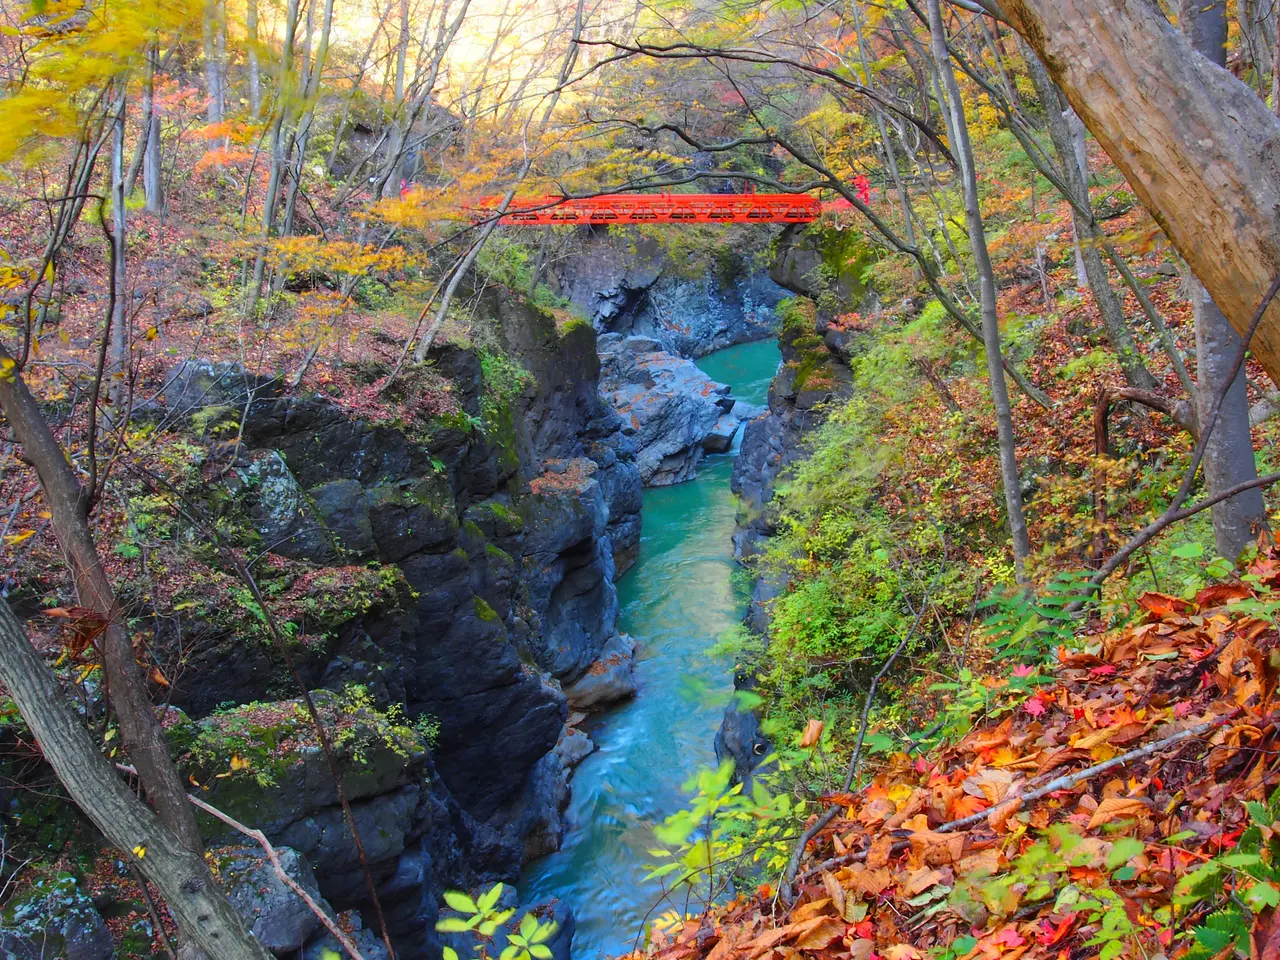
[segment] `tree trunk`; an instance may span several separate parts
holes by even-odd
[[[211,124],[221,122],[225,114],[225,95],[223,90],[224,70],[223,64],[225,45],[224,33],[225,26],[219,11],[219,0],[209,0],[204,10],[202,39],[203,49],[203,64],[208,102],[206,109],[206,121]]]
[[[1053,79],[1210,293],[1237,333],[1243,334],[1280,268],[1280,121],[1250,89],[1226,71],[1194,53],[1188,39],[1171,27],[1157,5],[1147,0],[999,0],[1010,23],[1038,53]],[[1280,384],[1280,301],[1271,304],[1250,347],[1273,380]]]
[[[1225,393],[1215,429],[1209,434],[1203,462],[1209,493],[1215,493],[1258,478],[1252,441],[1245,372],[1242,368]],[[1223,390],[1241,345],[1241,336],[1235,332],[1197,278],[1188,277],[1194,308],[1197,352],[1197,416],[1202,425],[1218,393]],[[1261,488],[1255,488],[1211,507],[1217,551],[1222,556],[1234,562],[1268,522]],[[1196,51],[1219,66],[1225,67],[1228,30],[1225,0],[1183,0],[1179,18]]]
[[[144,110],[146,129],[142,168],[145,208],[150,213],[160,213],[163,207],[161,121],[159,113],[155,107],[154,80],[159,58],[158,46],[153,43],[148,54],[147,84],[145,88],[146,101]]]
[[[187,849],[198,854],[204,850],[199,831],[146,689],[145,679],[136,657],[110,582],[102,565],[86,518],[92,490],[86,490],[76,477],[66,455],[17,370],[0,379],[0,407],[24,453],[37,472],[57,538],[73,574],[80,603],[94,612],[103,625],[99,639],[110,697],[118,719],[123,747],[139,772],[140,779],[162,822],[176,835]],[[9,355],[0,346],[0,367]]]
[[[0,600],[0,678],[31,729],[44,756],[73,800],[126,859],[159,889],[181,932],[210,956],[219,960],[271,960],[271,954],[248,932],[211,875],[200,853],[190,850],[134,796],[99,751],[66,700],[53,675],[31,645],[19,621],[5,603]]]
[[[1068,126],[1075,159],[1084,186],[1083,197],[1087,204],[1089,200],[1088,185],[1089,179],[1086,138],[1086,128],[1075,112],[1068,107],[1063,112],[1054,87],[1054,95],[1049,104],[1045,105],[1046,110],[1056,107]],[[1075,263],[1077,282],[1077,289],[1085,289],[1089,284],[1089,276],[1082,249],[1080,231],[1073,219],[1073,228]],[[1065,165],[1068,161],[1064,155],[1060,161]]]
[[[245,25],[247,35],[246,48],[250,118],[256,121],[261,111],[261,72],[259,56],[258,17],[258,0],[247,0]]]
[[[1087,284],[1092,291],[1111,344],[1130,387],[1149,391],[1157,389],[1157,382],[1147,369],[1132,337],[1126,317],[1110,283],[1109,273],[1102,259],[1098,232],[1091,217],[1085,215],[1078,207],[1088,210],[1090,204],[1087,182],[1082,172],[1078,142],[1067,119],[1061,111],[1058,92],[1039,61],[1032,52],[1027,51],[1025,58],[1029,73],[1046,113],[1051,138],[1058,156],[1063,182],[1072,195],[1073,228],[1082,241],[1078,249],[1086,274]]]
[[[113,122],[111,177],[112,231],[111,238],[113,275],[111,286],[110,319],[111,363],[107,370],[111,378],[109,394],[118,416],[124,407],[125,387],[129,369],[128,303],[126,242],[127,238],[127,218],[125,184],[125,135],[126,97],[120,96],[120,105]]]
[[[993,268],[990,259],[979,205],[978,188],[971,145],[960,93],[948,51],[939,0],[929,0],[929,24],[933,56],[946,93],[946,102],[943,106],[954,154],[959,165],[964,189],[967,227],[979,280],[983,337],[999,439],[1001,472],[1005,503],[1012,541],[1016,578],[1019,584],[1027,583],[1026,565],[1030,555],[1029,536],[1024,514],[1011,409],[1001,361],[1001,347]]]

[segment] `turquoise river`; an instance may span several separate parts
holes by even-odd
[[[732,548],[736,503],[730,488],[733,454],[706,457],[692,482],[645,490],[642,511],[642,536],[637,563],[619,580],[619,628],[639,640],[638,697],[618,708],[590,719],[583,727],[599,748],[577,768],[571,783],[572,797],[567,814],[569,826],[561,851],[531,863],[520,881],[523,902],[559,897],[571,906],[578,922],[573,943],[573,960],[599,960],[628,951],[658,896],[657,884],[645,882],[646,864],[654,860],[646,851],[657,845],[651,830],[688,801],[681,787],[700,766],[715,764],[713,740],[732,687],[732,663],[707,655],[707,650],[725,630],[741,621],[746,600],[734,589]],[[716,381],[732,385],[734,397],[762,405],[780,359],[775,341],[730,347],[701,359],[697,365]]]

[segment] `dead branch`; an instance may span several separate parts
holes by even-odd
[[[313,898],[285,871],[277,851],[262,831],[247,826],[210,804],[190,794],[186,794],[187,800],[193,805],[258,843],[266,855],[277,877],[297,895],[334,936],[354,960],[365,960],[355,944]],[[118,769],[132,776],[138,775],[136,769],[126,764],[116,763]]]

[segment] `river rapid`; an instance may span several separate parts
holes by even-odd
[[[639,695],[618,708],[591,718],[583,727],[599,747],[574,772],[567,830],[561,851],[528,864],[519,884],[523,903],[558,897],[570,905],[578,922],[573,944],[573,960],[601,960],[630,950],[658,896],[657,884],[644,882],[649,849],[657,845],[652,828],[689,801],[681,787],[699,767],[715,764],[713,740],[732,689],[732,663],[706,653],[722,633],[742,620],[747,598],[733,585],[732,537],[736,505],[730,484],[734,452],[704,458],[694,481],[645,490],[642,511],[642,535],[637,562],[619,582],[619,628],[641,643],[636,670]],[[697,362],[713,380],[731,385],[736,398],[763,405],[780,360],[775,340],[727,348]]]

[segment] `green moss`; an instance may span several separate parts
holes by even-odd
[[[776,311],[780,319],[782,336],[789,341],[797,337],[815,334],[817,321],[815,304],[809,298],[796,296],[784,299],[778,304]]]
[[[565,320],[560,324],[559,329],[562,337],[566,337],[578,331],[585,329],[594,329],[588,320],[580,316],[574,315]]]
[[[491,543],[486,543],[485,550],[487,555],[495,560],[504,563],[513,563],[512,557],[505,551]]]
[[[488,499],[470,508],[477,515],[487,515],[492,525],[517,533],[522,531],[524,527],[524,520],[519,514],[500,502]]]
[[[466,519],[462,526],[464,532],[469,536],[475,538],[484,539],[484,534],[480,527],[472,519]]]
[[[499,463],[505,473],[515,473],[519,468],[515,423],[515,403],[523,392],[536,384],[536,378],[511,358],[492,351],[482,350],[480,356],[483,384],[483,391],[480,402],[484,432],[488,441],[500,451]]]
[[[473,604],[476,615],[482,620],[488,622],[496,622],[500,619],[497,613],[484,599],[477,595],[473,596]]]
[[[300,700],[252,702],[216,712],[200,721],[187,749],[176,754],[181,773],[212,789],[215,803],[223,810],[249,822],[261,823],[286,812],[298,802],[286,789],[272,789],[291,782],[290,773],[317,756],[321,746],[309,712]],[[317,689],[312,696],[343,770],[343,780],[359,779],[390,755],[403,764],[428,748],[407,721],[398,703],[382,711],[364,686],[351,684],[338,693]]]

